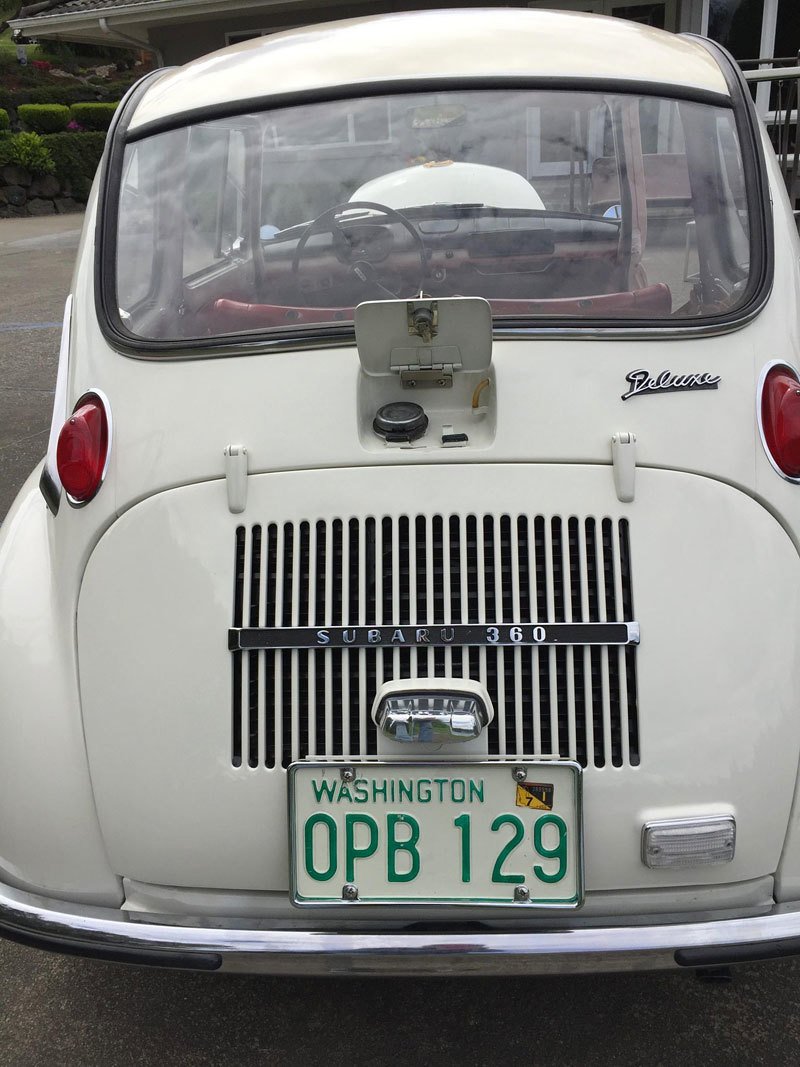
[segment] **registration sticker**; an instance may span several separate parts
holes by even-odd
[[[553,784],[527,782],[517,783],[516,792],[516,806],[548,811],[552,811],[553,805],[554,788]]]

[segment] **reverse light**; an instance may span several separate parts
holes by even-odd
[[[764,447],[771,464],[785,479],[800,482],[800,379],[797,372],[789,365],[777,362],[767,366],[762,374],[758,402],[758,418]]]
[[[734,816],[725,815],[660,821],[654,821],[644,826],[642,836],[642,861],[648,868],[682,868],[723,864],[733,860],[735,852],[736,826]]]
[[[107,402],[98,392],[88,392],[80,398],[71,415],[60,431],[56,453],[56,464],[59,478],[72,504],[85,504],[95,496],[103,482],[107,468],[110,449],[110,431]]]

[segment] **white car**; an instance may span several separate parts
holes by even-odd
[[[0,932],[27,943],[115,959],[190,968],[276,972],[498,973],[714,966],[800,952],[800,830],[797,789],[800,748],[800,363],[798,238],[777,165],[734,62],[710,41],[582,14],[496,9],[395,14],[288,31],[147,76],[122,103],[92,195],[65,317],[51,444],[0,530]]]

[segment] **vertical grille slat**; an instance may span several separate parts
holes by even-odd
[[[503,572],[503,519],[495,516],[493,520],[485,524],[492,543],[490,548],[492,564],[491,570],[493,581],[493,600],[488,600],[489,607],[492,611],[495,621],[502,622],[508,621],[505,615]],[[492,696],[497,715],[497,738],[498,752],[503,753],[509,751],[506,711],[507,706],[506,699],[505,670],[507,653],[503,647],[496,650],[496,660],[495,669],[496,675],[495,692]]]
[[[342,736],[342,754],[350,757],[352,743],[351,736],[350,697],[350,650],[344,650],[339,653],[340,659],[341,713],[340,713]],[[350,541],[351,523],[342,524],[341,536],[343,540],[342,553],[342,572],[340,590],[341,616],[341,624],[350,623],[350,574],[351,552]]]
[[[566,754],[573,760],[577,758],[576,722],[575,681],[575,650],[572,645],[565,649],[566,701],[566,726],[567,730],[566,745]],[[564,615],[566,623],[576,621],[574,617],[572,558],[572,532],[574,519],[568,519],[566,534],[561,541],[561,560],[564,588]]]
[[[542,652],[547,661],[546,672],[546,682],[549,687],[548,699],[549,707],[549,742],[547,754],[559,756],[558,689],[557,658],[557,649],[551,646]],[[557,621],[556,605],[557,577],[554,560],[553,534],[560,520],[555,519],[544,525],[545,547],[545,571],[550,579],[547,586],[546,611],[546,621],[551,622]]]
[[[627,519],[500,514],[440,514],[436,513],[277,522],[235,530],[232,626],[429,628],[454,624],[507,625],[531,623],[633,621],[633,603],[629,523]],[[410,677],[467,677],[480,682],[488,690],[496,715],[488,731],[489,754],[513,757],[555,755],[598,768],[638,765],[640,760],[635,647],[487,647],[321,648],[232,653],[231,759],[234,766],[277,768],[310,756],[366,757],[377,753],[376,733],[370,715],[375,694],[385,680]]]
[[[605,766],[611,763],[611,706],[609,652],[608,647],[601,647],[600,658],[602,713],[603,757]],[[595,549],[598,555],[596,570],[598,585],[598,599],[599,621],[604,622],[608,620],[607,570],[603,524],[601,524],[600,536],[595,538]]]
[[[283,723],[282,719],[283,699],[283,679],[285,655],[281,652],[275,652],[273,659],[273,729],[275,764],[279,763],[279,756],[283,751]],[[273,625],[280,625],[283,618],[283,594],[284,584],[281,576],[285,573],[286,560],[285,549],[285,528],[281,525],[276,525],[275,578],[274,584],[275,592]]]
[[[308,751],[317,752],[317,704],[316,700],[317,656],[317,651],[308,651],[307,705],[308,709],[307,718]],[[317,523],[310,523],[309,528],[309,548],[307,603],[307,625],[312,626],[317,625],[317,603],[316,599],[317,583]]]
[[[248,652],[248,698],[247,721],[248,745],[248,765],[255,768],[259,763],[259,706],[261,653],[257,651]],[[261,596],[262,542],[262,528],[257,525],[252,528],[250,540],[249,624],[252,628],[259,625]]]
[[[510,713],[513,709],[514,735],[514,755],[522,755],[524,751],[523,741],[524,701],[522,663],[523,653],[522,648],[515,648],[513,652],[513,708],[510,700],[507,705]],[[519,522],[508,519],[509,539],[509,560],[511,571],[511,600],[510,609],[512,621],[523,621],[524,617],[523,613],[520,584],[520,559]]]
[[[333,721],[333,650],[325,648],[321,653],[323,663],[322,668],[324,680],[324,748],[316,754],[333,755],[332,741]],[[333,592],[335,577],[333,570],[333,564],[335,560],[335,551],[331,544],[331,527],[329,523],[325,523],[325,543],[331,546],[328,556],[325,574],[325,580],[322,600],[323,606],[323,626],[332,626]]]
[[[359,706],[359,755],[363,757],[368,754],[367,703],[368,681],[366,663],[366,650],[360,649],[358,653]],[[367,560],[366,545],[366,527],[359,530],[358,567],[358,622],[360,626],[366,625],[366,606],[367,602],[366,591]]]
[[[232,761],[234,766],[240,766],[242,762],[242,664],[244,653],[236,650],[232,656]],[[234,558],[234,588],[232,624],[235,628],[243,625],[243,618],[246,532],[245,527],[239,527],[236,532]]]
[[[539,685],[539,670],[540,648],[534,647],[530,650],[529,658],[531,697],[531,725],[530,736],[525,739],[533,742],[527,746],[528,751],[542,752],[541,730],[542,706]],[[536,528],[536,521],[532,522],[525,517],[524,526],[527,545],[530,621],[535,624],[543,620],[539,611],[539,587]]]
[[[437,621],[434,616],[435,610],[434,594],[435,584],[435,565],[433,549],[433,539],[432,520],[430,516],[426,516],[423,527],[425,567],[425,620],[429,625]],[[426,677],[434,676],[434,654],[433,649],[429,648],[426,653]]]

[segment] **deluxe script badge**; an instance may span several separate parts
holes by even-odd
[[[669,370],[664,370],[653,377],[647,369],[638,369],[628,373],[625,378],[630,384],[631,388],[620,398],[624,401],[634,396],[665,392],[675,392],[687,390],[702,390],[717,389],[722,376],[705,373],[672,374]]]

